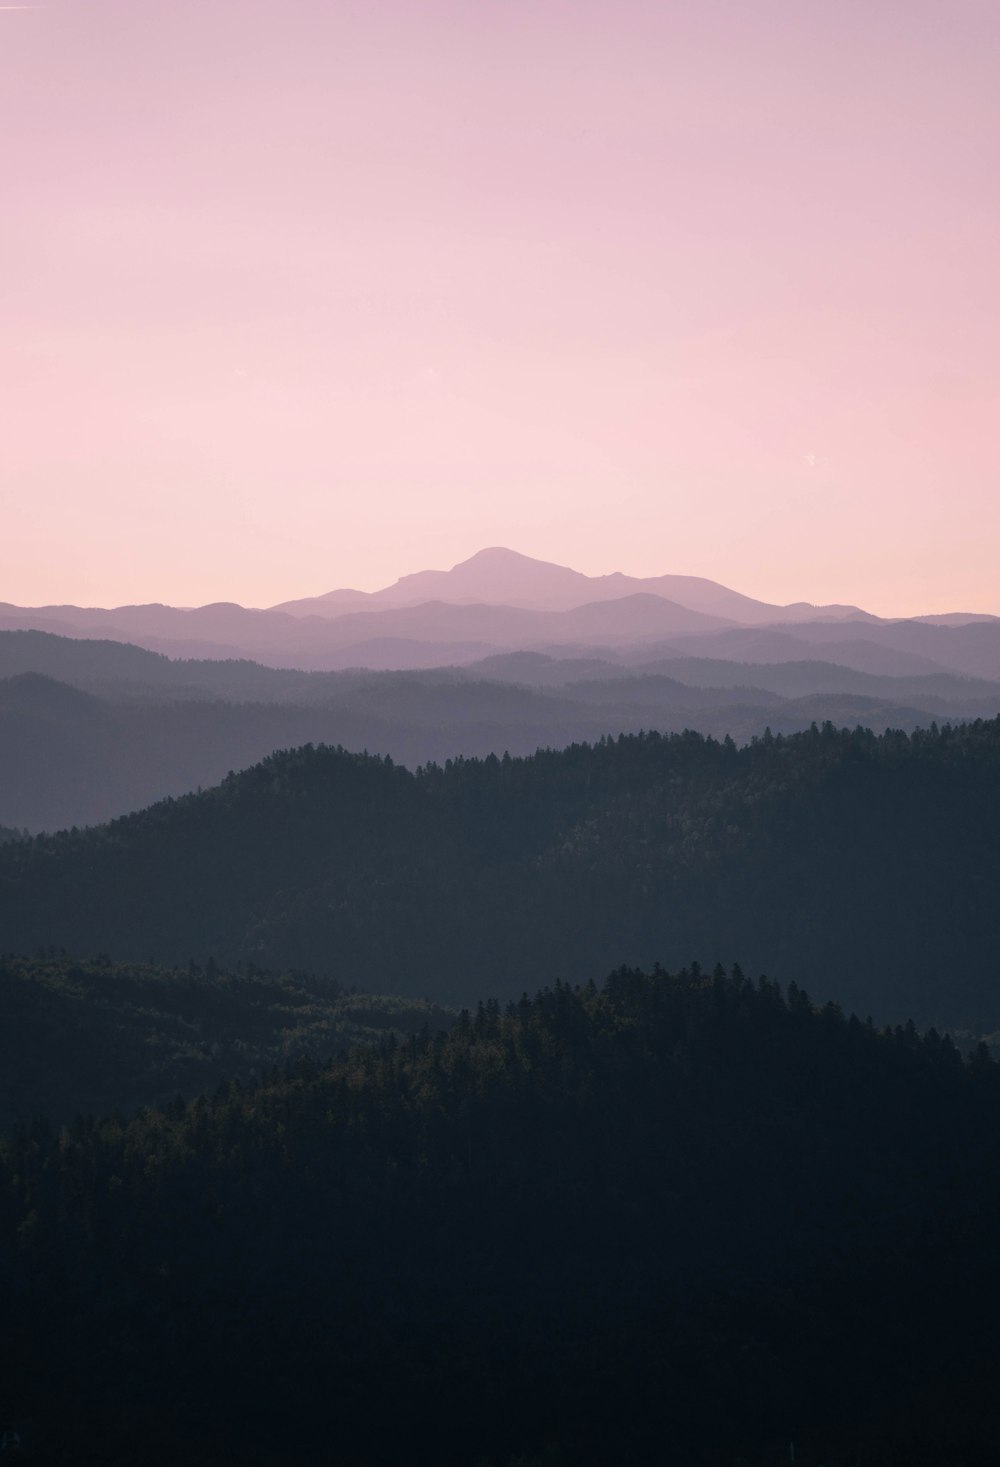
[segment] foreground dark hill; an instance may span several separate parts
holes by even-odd
[[[0,1132],[41,1115],[56,1123],[71,1122],[76,1115],[128,1111],[213,1089],[223,1081],[249,1081],[303,1056],[326,1060],[354,1043],[449,1026],[452,1015],[420,1001],[351,992],[301,973],[220,972],[214,963],[168,971],[149,964],[116,964],[105,956],[85,961],[41,954],[34,958],[0,957]]]
[[[487,993],[513,997],[550,978],[598,977],[617,962],[743,955],[782,980],[802,978],[862,1013],[989,1032],[1000,1026],[1000,720],[908,736],[816,731],[741,747],[693,735],[631,737],[518,759],[462,761],[413,773],[378,759],[311,747],[273,757],[206,793],[166,802],[102,828],[0,847],[0,950],[30,951],[51,942],[77,954],[106,951],[124,959],[183,964],[190,958],[317,971],[346,985],[462,1003]]]
[[[884,1036],[829,1007],[814,1013],[803,993],[732,977],[619,971],[601,992],[560,987],[503,1011],[492,1003],[445,1034],[386,1047],[126,1121],[80,1123],[58,1135],[40,1125],[0,1145],[0,1340],[8,1365],[0,1409],[39,1462],[368,1467],[607,1467],[767,1467],[793,1458],[802,1467],[987,1466],[995,1457],[996,1312],[1000,1299],[995,1233],[1000,1123],[999,1070],[980,1054],[966,1065],[947,1041],[906,1028]]]

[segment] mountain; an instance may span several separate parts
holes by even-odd
[[[955,625],[933,624],[918,619],[876,622],[852,629],[852,636],[881,647],[893,649],[894,653],[920,659],[963,675],[1000,679],[1000,620],[992,619]],[[815,621],[796,628],[795,635],[805,642],[825,648],[843,642],[843,630],[828,622]]]
[[[893,677],[944,672],[994,681],[1000,680],[1000,620],[948,626],[915,621],[883,622],[874,621],[846,625],[833,622],[809,622],[793,626],[733,627],[668,637],[657,649],[651,640],[628,654],[634,659],[649,660],[653,655],[713,658],[769,664],[817,658],[859,671]]]
[[[816,651],[798,627],[793,630],[773,626],[764,628],[734,628],[704,637],[695,635],[672,638],[664,646],[664,651],[675,655],[740,661],[756,664],[775,664],[806,661]],[[837,638],[823,641],[821,655],[825,662],[876,675],[898,677],[944,671],[950,666],[909,650],[885,645],[873,635],[844,637],[842,627]]]
[[[1000,682],[934,670],[889,674],[860,669],[843,662],[809,659],[777,658],[772,662],[737,661],[714,657],[684,657],[675,650],[670,657],[628,664],[631,672],[663,672],[689,685],[719,687],[738,686],[765,689],[790,697],[821,693],[850,692],[890,701],[910,701],[937,714],[951,710],[952,717],[985,716],[979,711],[969,714],[960,710],[990,706],[1000,694]],[[836,644],[836,653],[844,651],[844,644]],[[475,664],[469,671],[471,676],[478,670]]]
[[[165,607],[118,608],[107,612],[66,608],[0,612],[0,630],[34,630],[92,640],[116,640],[184,659],[247,660],[295,670],[331,670],[375,665],[386,670],[467,664],[504,651],[532,650],[583,655],[617,650],[633,657],[676,654],[762,662],[799,661],[816,656],[861,670],[890,675],[943,671],[1000,680],[1000,620],[949,626],[915,622],[806,622],[758,627],[737,626],[644,592],[565,611],[536,611],[512,606],[431,602],[408,608],[344,611],[332,618],[214,607],[187,610]]]
[[[692,688],[741,688],[752,694],[765,690],[793,699],[808,694],[857,693],[892,704],[909,701],[928,713],[955,718],[993,717],[999,710],[1000,682],[937,671],[904,675],[876,674],[833,661],[808,659],[795,661],[786,656],[771,662],[736,661],[717,657],[690,657],[671,647],[666,655],[650,658],[646,648],[625,655],[607,650],[600,656],[549,656],[533,651],[493,655],[463,669],[463,675],[549,688],[565,688],[585,679],[609,681],[659,674]],[[794,643],[781,648],[787,655],[794,651]]]
[[[455,604],[443,601],[428,601],[409,607],[344,612],[321,625],[331,646],[355,646],[375,637],[408,637],[423,641],[476,640],[497,646],[518,647],[541,643],[557,644],[585,640],[622,644],[649,639],[716,630],[727,624],[722,620],[651,595],[628,595],[615,600],[583,605],[567,611],[531,610],[514,606],[483,603]],[[310,619],[311,635],[319,635],[318,629]]]
[[[357,668],[335,673],[269,667],[248,659],[177,659],[117,641],[59,637],[49,632],[0,630],[0,680],[32,672],[112,700],[220,700],[245,703],[338,704],[351,691],[380,688],[385,690],[488,681],[556,690],[587,680],[608,682],[659,673],[694,689],[743,687],[752,697],[762,689],[791,698],[808,694],[859,693],[894,707],[909,701],[930,715],[958,718],[994,717],[1000,697],[1000,681],[943,672],[917,658],[917,673],[875,673],[828,659],[830,654],[880,656],[875,644],[826,644],[824,660],[794,656],[813,649],[787,635],[770,642],[760,640],[770,634],[752,632],[736,645],[740,661],[719,656],[686,656],[677,645],[593,649],[588,655],[567,645],[548,653],[536,650],[497,653],[460,666],[428,668],[400,676],[378,679]],[[773,654],[770,661],[747,661],[748,653],[759,650]],[[711,650],[717,655],[733,642],[714,637]],[[391,712],[393,699],[386,697],[382,705]],[[443,654],[455,644],[442,644]]]
[[[180,658],[235,660],[250,658],[273,666],[303,670],[331,670],[365,666],[401,670],[468,663],[513,650],[645,653],[657,642],[660,652],[765,662],[806,659],[813,644],[825,643],[824,658],[862,670],[893,675],[941,670],[1000,680],[1000,618],[975,619],[959,614],[931,619],[889,622],[851,606],[769,605],[698,577],[590,577],[501,549],[486,550],[446,572],[419,572],[378,593],[338,592],[261,611],[223,602],[196,608],[178,608],[155,604],[104,609],[63,606],[24,608],[0,603],[0,630],[39,630],[66,636],[123,641]]]
[[[635,736],[517,759],[454,762],[415,774],[380,759],[311,747],[273,757],[207,792],[165,802],[97,829],[0,846],[0,951],[25,951],[51,943],[75,953],[109,952],[127,961],[253,963],[317,972],[346,986],[425,997],[461,1006],[484,992],[515,998],[544,979],[597,978],[617,962],[681,961],[691,953],[727,960],[737,953],[784,981],[803,978],[859,1012],[990,1033],[1000,1026],[1000,997],[995,962],[1000,936],[1000,720],[934,733],[837,733],[832,727],[737,747],[692,734]]]
[[[630,665],[601,658],[556,658],[525,652],[487,659],[474,668],[405,673],[315,673],[267,668],[248,661],[175,661],[125,644],[64,639],[37,632],[0,632],[0,823],[40,831],[94,824],[219,781],[231,771],[253,765],[277,749],[309,743],[339,744],[389,755],[412,768],[461,756],[518,755],[625,732],[697,730],[741,742],[770,730],[789,734],[829,720],[841,725],[907,729],[1000,713],[1000,685],[940,674],[908,680],[872,677],[820,662],[749,667],[706,659],[668,658]]]
[[[995,1453],[996,1312],[1000,1304],[996,1235],[1000,1070],[981,1052],[965,1063],[948,1040],[907,1027],[883,1034],[794,988],[694,967],[676,974],[617,969],[602,987],[556,985],[506,1008],[490,999],[448,1030],[357,1049],[328,1065],[302,1064],[188,1103],[52,1128],[41,1119],[0,1143],[0,1324],[6,1428],[34,1461],[215,1467],[401,1467],[605,1467],[609,1463],[703,1467],[841,1464],[987,1464]]]
[[[371,646],[393,644],[401,666],[426,666],[429,662],[473,660],[505,647],[575,643],[581,636],[612,645],[720,628],[726,622],[653,596],[644,595],[567,611],[538,611],[503,605],[428,602],[412,607],[340,612],[335,618],[295,617],[279,611],[259,611],[228,605],[183,609],[160,606],[119,607],[111,611],[69,608],[0,608],[0,630],[39,630],[57,634],[123,641],[185,657],[239,659],[248,655],[278,666],[317,669],[364,665]],[[467,650],[455,657],[453,649]]]
[[[978,613],[966,613],[959,612],[941,614],[923,615],[916,619],[926,624],[951,626],[968,624],[975,622],[994,622],[1000,619],[992,614]]]
[[[387,588],[371,593],[344,590],[282,603],[273,609],[294,614],[340,615],[345,608],[407,607],[433,600],[461,604],[501,604],[536,610],[571,610],[584,605],[641,594],[656,595],[692,610],[725,620],[751,624],[774,621],[795,621],[817,617],[863,618],[867,614],[852,606],[815,607],[803,602],[784,607],[761,602],[702,577],[667,575],[641,578],[616,573],[593,577],[501,547],[492,547],[481,551],[447,571],[424,571],[404,576]]]

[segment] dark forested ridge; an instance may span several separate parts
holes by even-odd
[[[300,1057],[325,1059],[355,1043],[395,1034],[401,1039],[426,1027],[447,1028],[453,1016],[424,1002],[346,991],[302,973],[263,973],[251,967],[236,973],[220,972],[214,962],[177,971],[146,964],[115,964],[107,957],[82,962],[50,954],[32,958],[0,957],[0,1131],[41,1114],[59,1124],[79,1115],[126,1111],[197,1094],[228,1080],[248,1081]]]
[[[549,979],[598,978],[620,962],[685,961],[693,952],[727,961],[735,955],[783,980],[799,980],[865,1015],[991,1032],[1000,1007],[1000,720],[910,735],[820,730],[739,747],[694,735],[631,737],[518,759],[462,761],[413,773],[379,759],[314,747],[278,755],[204,793],[161,804],[102,828],[6,845],[0,852],[0,950],[29,952],[51,942],[73,953],[109,952],[123,959],[183,965],[190,960],[304,969],[365,990],[423,996],[460,1006],[490,992],[506,999]]]
[[[802,1467],[933,1467],[992,1463],[1000,1274],[995,1246],[1000,1072],[981,1052],[964,1062],[947,1040],[906,1027],[884,1035],[829,1006],[815,1012],[802,992],[733,975],[618,971],[603,989],[558,987],[505,1008],[491,1002],[443,1033],[356,1051],[324,1068],[305,1065],[260,1084],[121,1121],[81,1122],[57,1134],[40,1123],[0,1144],[0,1330],[8,1362],[0,1411],[41,1463],[335,1464],[342,1467],[658,1464],[763,1467],[794,1459]]]

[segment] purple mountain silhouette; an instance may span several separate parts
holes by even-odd
[[[280,604],[274,610],[300,615],[338,616],[349,610],[415,606],[429,601],[504,605],[535,610],[566,611],[598,602],[617,600],[639,594],[658,596],[693,611],[744,625],[822,619],[866,618],[868,614],[855,606],[796,604],[784,607],[753,599],[706,578],[674,575],[640,578],[618,572],[593,578],[570,568],[538,560],[503,547],[492,547],[481,551],[447,571],[426,570],[405,576],[390,586],[372,593],[346,589]]]
[[[0,629],[36,629],[68,636],[126,641],[176,657],[252,658],[275,667],[317,669],[370,666],[408,668],[465,664],[503,651],[558,648],[589,656],[604,649],[642,650],[642,655],[683,655],[773,663],[822,659],[883,676],[949,671],[989,679],[1000,678],[1000,619],[954,616],[888,621],[852,606],[774,605],[751,598],[705,578],[668,575],[644,578],[614,574],[597,578],[500,548],[486,549],[448,571],[422,571],[374,593],[343,590],[262,610],[222,602],[190,609],[154,604],[105,609],[58,606],[23,608],[0,603]]]

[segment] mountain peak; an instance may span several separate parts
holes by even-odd
[[[373,594],[378,604],[399,606],[434,599],[462,602],[505,604],[539,609],[583,603],[587,600],[591,579],[580,572],[533,558],[502,546],[485,547],[447,571],[428,570],[401,577],[394,585]]]
[[[761,602],[704,577],[671,574],[636,578],[618,571],[592,576],[563,565],[542,560],[501,545],[486,546],[447,570],[425,570],[402,576],[392,585],[371,593],[342,590],[272,608],[296,614],[338,615],[350,609],[401,609],[431,602],[445,602],[454,605],[499,605],[539,611],[568,611],[596,602],[620,599],[638,593],[647,594],[724,621],[755,625],[773,622],[863,618],[866,614],[854,607],[816,607],[802,602],[788,608]]]
[[[465,560],[458,563],[451,568],[455,570],[467,566],[495,563],[529,563],[542,566],[546,563],[509,548],[501,546],[492,546],[481,549]]]
[[[482,549],[452,567],[451,574],[469,569],[480,571],[492,569],[502,569],[508,571],[525,571],[529,573],[550,575],[554,572],[583,581],[594,579],[561,564],[546,561],[503,546],[491,546]]]

